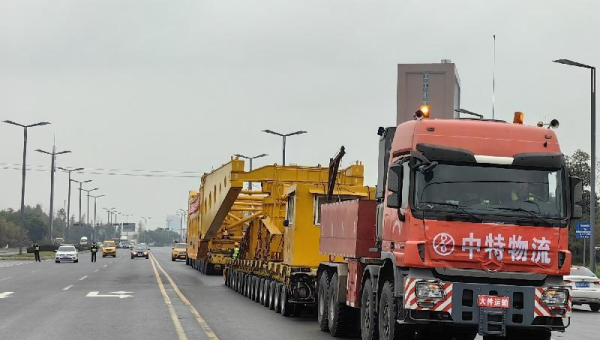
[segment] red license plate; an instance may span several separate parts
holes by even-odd
[[[497,296],[483,295],[479,295],[478,298],[478,306],[480,307],[493,308],[504,308],[506,309],[510,307],[509,297],[505,296]]]

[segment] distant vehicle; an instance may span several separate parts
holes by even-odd
[[[55,263],[66,262],[71,262],[78,263],[78,252],[74,245],[70,245],[61,245],[56,252],[55,257]]]
[[[131,259],[134,259],[138,257],[145,257],[147,260],[149,257],[149,251],[147,246],[141,245],[137,245],[132,249],[131,254]]]
[[[116,243],[112,240],[105,240],[102,247],[102,257],[111,256],[116,257],[116,252],[117,254],[116,247]]]
[[[97,247],[101,248],[103,245],[103,243],[102,242],[98,242],[96,243]]]
[[[584,267],[572,266],[571,269],[570,275],[564,277],[564,282],[571,286],[572,299],[573,305],[579,305],[588,304],[592,311],[597,312],[600,310],[600,279],[590,270]]]
[[[84,246],[88,245],[88,238],[85,236],[84,236],[80,238],[80,240],[79,244]]]
[[[130,249],[132,248],[132,244],[128,241],[125,241],[121,242],[121,248],[126,249]]]
[[[172,253],[171,255],[172,261],[176,261],[176,259],[183,259],[185,260],[187,256],[187,248],[185,243],[176,243],[172,248]]]
[[[65,243],[65,242],[64,238],[55,238],[54,241],[54,245],[58,245],[59,246]]]

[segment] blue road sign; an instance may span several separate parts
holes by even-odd
[[[591,231],[590,223],[588,222],[577,222],[576,227],[576,238],[579,239],[590,239]]]

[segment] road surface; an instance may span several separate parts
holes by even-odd
[[[319,331],[315,318],[309,315],[299,317],[285,318],[234,292],[224,286],[222,278],[214,276],[205,276],[187,266],[182,261],[174,262],[170,260],[170,248],[152,248],[152,252],[157,262],[140,258],[131,261],[128,250],[119,250],[117,258],[98,258],[98,262],[90,264],[89,253],[83,253],[79,263],[67,263],[55,264],[52,260],[39,263],[24,261],[2,261],[0,268],[0,333],[3,339],[58,340],[83,339],[207,339],[214,340],[245,339],[268,340],[331,339],[330,334]],[[600,313],[592,313],[587,307],[575,308],[571,326],[566,333],[553,333],[553,338],[563,340],[598,340]]]

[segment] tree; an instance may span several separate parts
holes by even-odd
[[[570,241],[569,245],[569,249],[573,255],[573,263],[583,263],[583,252],[589,251],[583,247],[583,240],[576,239],[575,226],[577,222],[586,221],[590,221],[590,172],[591,174],[590,158],[589,154],[581,150],[576,150],[572,155],[566,157],[566,165],[571,175],[581,178],[583,185],[583,189],[582,202],[578,203],[582,206],[583,215],[581,219],[572,221],[569,232],[569,237]],[[598,201],[598,197],[596,197],[596,213],[600,212]],[[596,228],[598,228],[598,218],[596,218]]]

